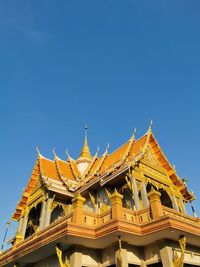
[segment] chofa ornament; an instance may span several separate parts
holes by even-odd
[[[180,249],[181,247],[181,253],[180,258],[177,253],[176,251],[174,257],[173,261],[172,266],[173,267],[183,267],[184,265],[184,256],[186,244],[186,238],[187,237],[183,236],[179,239]]]
[[[60,267],[70,267],[70,263],[68,259],[67,258],[66,256],[64,263],[62,257],[63,252],[62,251],[57,244],[56,248],[56,252],[59,262]]]

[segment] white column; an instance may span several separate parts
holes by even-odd
[[[45,215],[43,227],[45,228],[50,224],[51,212],[51,211],[50,207],[52,203],[52,199],[50,198],[49,197],[46,201],[45,210]]]
[[[23,217],[21,217],[21,219],[19,221],[19,226],[17,232],[18,233],[21,235],[21,232],[23,224]]]
[[[22,235],[22,241],[24,239],[26,231],[28,219],[28,216],[26,215],[24,215],[22,219],[22,222],[20,232],[21,237]]]
[[[42,206],[41,210],[40,221],[39,228],[40,230],[44,229],[45,222],[46,212],[46,200],[42,202]]]
[[[77,251],[75,247],[75,251],[71,254],[70,259],[70,267],[81,267],[82,265],[82,254],[78,249]]]
[[[145,183],[142,181],[142,185],[141,192],[142,201],[144,208],[148,207],[149,206],[149,202],[147,194],[146,187]]]
[[[163,267],[167,267],[172,266],[172,261],[173,263],[172,256],[172,248],[166,245],[167,246],[163,246],[160,250],[160,254],[162,262]]]
[[[127,250],[123,248],[121,248],[122,259],[122,263],[123,267],[128,267],[128,263]],[[121,267],[120,256],[120,249],[118,248],[116,248],[115,255],[115,266],[117,267]]]
[[[173,208],[177,211],[179,211],[178,205],[175,195],[172,195],[172,202]]]
[[[187,214],[185,213],[187,213],[185,207],[185,206],[182,199],[180,199],[180,201],[183,213]]]
[[[134,193],[134,200],[136,208],[136,210],[139,210],[140,208],[140,202],[138,192],[138,190],[135,178],[132,176],[131,177],[131,181],[133,185]]]

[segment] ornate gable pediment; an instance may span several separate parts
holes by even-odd
[[[151,149],[148,144],[146,151],[143,158],[140,162],[140,169],[144,175],[148,176],[148,177],[153,179],[161,183],[168,184],[172,184],[166,171],[161,165],[154,154],[153,153]]]
[[[151,164],[157,166],[161,166],[158,161],[154,154],[152,152],[149,146],[149,144],[146,149],[145,156],[144,155],[145,160],[149,162]]]

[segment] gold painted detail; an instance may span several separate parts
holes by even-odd
[[[86,200],[84,197],[83,198],[79,192],[78,195],[73,198],[72,201],[72,206],[73,208],[78,207],[83,208],[83,205]]]
[[[71,182],[69,180],[63,179],[65,182],[65,183],[69,190],[70,191],[75,192],[73,191],[77,190],[78,186],[78,183],[74,182],[75,181]],[[78,177],[75,178],[80,179]]]
[[[90,192],[89,194],[90,198],[92,205],[93,203],[94,208],[95,208],[97,204],[96,203],[95,198]]]
[[[110,210],[110,206],[104,203],[102,203],[100,209],[100,213],[103,213],[109,210]]]
[[[34,223],[29,217],[29,220],[28,225],[32,227],[34,231],[35,232],[39,231],[39,226],[34,224]]]
[[[36,208],[38,204],[43,202],[44,200],[45,202],[45,196],[44,195],[39,198],[29,206],[28,207],[28,213],[32,208]]]
[[[105,188],[106,193],[110,201],[110,199],[112,194],[109,192],[107,188]]]
[[[32,204],[29,204],[28,204],[24,206],[21,214],[21,217],[25,215],[28,216],[29,213],[32,208],[36,208],[38,204],[43,202],[44,200],[45,202],[45,198],[46,198],[44,194],[42,195],[40,195],[37,199],[34,195],[34,198],[29,201],[31,202],[28,202]]]
[[[15,243],[17,244],[21,242],[23,238],[21,234],[17,232],[15,236]]]
[[[159,172],[154,169],[147,166],[148,165],[140,164],[140,167],[141,171],[151,176],[152,177],[153,177],[159,181],[162,181],[169,184],[170,182],[167,178],[167,176]]]
[[[131,192],[132,198],[134,198],[134,187],[132,182],[131,181],[131,173],[129,172],[125,177],[125,179],[129,188]]]
[[[100,209],[100,213],[103,213],[109,210],[110,210],[111,207],[110,207],[109,203],[111,202],[110,199],[112,195],[107,188],[105,188],[105,192],[106,192],[108,198],[103,199],[106,201],[104,202],[102,202],[101,205]]]
[[[52,198],[52,202],[49,208],[51,212],[57,207],[57,206],[62,207],[63,210],[65,214],[65,216],[71,213],[72,211],[72,205],[70,204],[67,205],[62,203],[58,201],[56,201],[53,199]]]
[[[145,155],[145,159],[151,163],[153,165],[157,165],[155,166],[159,165],[158,161],[155,156],[152,152],[149,146],[147,146]]]
[[[179,244],[181,249],[181,253],[180,258],[177,254],[177,252],[175,252],[174,258],[173,260],[172,267],[183,267],[184,265],[184,258],[186,243],[186,236],[185,238],[184,236],[179,239]]]
[[[28,204],[28,206],[32,208],[32,207],[36,207],[37,205],[40,201],[45,199],[45,194],[44,192],[41,188],[39,189],[29,196],[27,204]]]
[[[64,263],[62,257],[63,253],[61,249],[56,246],[56,252],[59,262],[60,267],[70,267],[70,263],[68,259],[67,258],[66,256]]]
[[[103,163],[108,155],[109,144],[108,144],[106,149],[102,157],[101,158],[99,163],[93,171],[92,174],[93,175],[97,174],[97,176],[100,169],[103,164]]]
[[[117,163],[117,168],[119,166],[125,161],[129,154],[132,146],[135,140],[135,137],[136,129],[134,129],[134,132],[129,141],[128,147],[127,148],[119,163],[118,165]]]

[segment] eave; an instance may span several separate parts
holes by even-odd
[[[84,245],[87,243],[87,247],[90,247],[98,249],[108,246],[116,242],[119,235],[121,236],[123,241],[135,246],[146,246],[158,240],[168,239],[177,241],[180,235],[187,235],[187,244],[193,245],[199,247],[200,241],[200,219],[181,214],[168,208],[164,208],[167,213],[157,219],[146,221],[141,223],[123,219],[111,219],[107,222],[96,226],[87,225],[87,223],[81,224],[71,222],[71,215],[67,216],[23,241],[14,248],[7,251],[0,256],[0,266],[11,267],[15,261],[20,262],[20,266],[24,266],[23,262],[26,256],[33,257],[35,261],[39,260],[42,253],[38,254],[38,250],[42,251],[44,247],[48,249],[49,256],[55,254],[55,247],[58,242],[68,246],[75,244]],[[136,215],[139,215],[139,212],[131,212]],[[125,208],[122,212],[126,212]],[[146,212],[146,210],[141,212]]]

